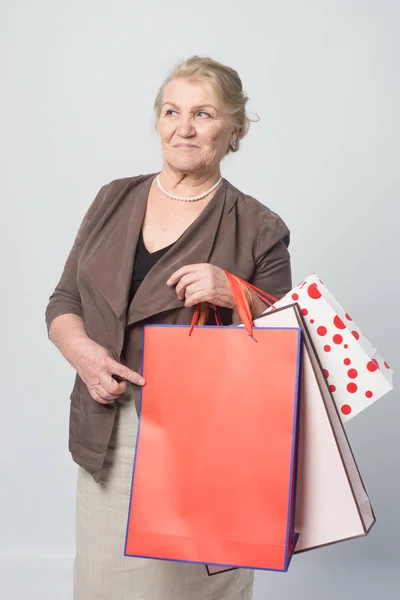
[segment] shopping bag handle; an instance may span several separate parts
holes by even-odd
[[[256,341],[253,335],[253,320],[249,300],[246,294],[246,290],[251,290],[264,302],[268,304],[273,308],[273,303],[278,301],[278,299],[240,278],[227,271],[224,270],[233,294],[234,300],[241,319],[250,337]],[[207,320],[210,307],[213,311],[217,325],[223,325],[218,313],[217,307],[208,303],[199,303],[195,308],[189,333],[191,335],[195,326],[200,324],[204,324]]]

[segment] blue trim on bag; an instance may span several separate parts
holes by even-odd
[[[294,526],[295,528],[296,505],[297,494],[298,476],[299,451],[300,437],[301,406],[301,389],[302,381],[303,355],[305,347],[304,342],[304,330],[305,329],[301,328],[301,339],[300,343],[298,379],[299,384],[297,392],[298,394],[297,424],[296,439],[296,455],[295,474],[294,497]],[[297,535],[296,543],[300,534],[293,533],[295,537]],[[295,550],[295,545],[294,543],[293,554]]]
[[[295,502],[296,498],[295,491],[297,481],[298,447],[298,430],[300,406],[300,388],[302,339],[302,328],[294,328],[299,330],[297,347],[296,383],[294,401],[294,409],[292,431],[292,450],[290,471],[288,511],[287,530],[286,543],[285,545],[286,549],[284,565],[285,565],[284,571],[286,572],[289,566],[299,534],[294,534],[295,518]],[[289,555],[289,547],[290,541],[292,544],[292,551]],[[293,511],[293,519],[292,516],[291,507]],[[289,527],[292,523],[292,528]],[[293,484],[294,477],[294,486]]]
[[[222,326],[214,325],[196,325],[194,329],[221,329],[225,330],[228,329],[232,329],[240,331],[246,331],[245,327],[239,327],[235,325]],[[161,328],[185,328],[190,329],[191,325],[181,324],[147,324],[142,327],[144,328],[152,328],[156,327]],[[304,330],[300,327],[285,327],[281,326],[277,327],[260,327],[256,326],[258,327],[254,327],[254,330],[270,330],[274,329],[285,330]]]
[[[226,567],[230,570],[237,569],[247,569],[259,571],[284,572],[287,572],[288,568],[278,569],[246,565],[236,565],[220,563],[216,563],[200,561],[195,561],[187,559],[185,560],[181,559],[163,558],[143,555],[129,554],[125,554],[125,556],[133,558],[139,558],[171,562],[193,564],[198,564],[204,566],[205,570],[207,565],[212,566],[217,566]],[[297,540],[300,534],[295,534],[295,543]],[[292,557],[294,550],[295,545],[294,543],[290,558]],[[221,574],[222,575],[224,571],[222,571]],[[218,573],[214,574],[217,575]]]
[[[127,519],[127,523],[126,528],[124,550],[124,556],[132,556],[126,552],[130,519],[132,500],[132,496],[134,481],[134,477],[136,469],[136,462],[138,450],[139,440],[139,436],[141,424],[142,416],[142,404],[143,386],[140,389],[139,411],[138,420],[138,426],[136,438],[136,442],[134,450],[134,458],[132,474],[129,505]],[[142,361],[141,376],[143,376],[144,370],[144,336],[145,334],[143,326],[142,339]]]
[[[254,329],[271,330],[296,330],[299,332],[298,339],[296,375],[295,402],[294,418],[292,432],[294,428],[292,448],[290,487],[289,486],[288,527],[285,547],[286,551],[283,569],[277,569],[244,565],[237,565],[188,560],[129,554],[126,551],[131,510],[136,463],[139,443],[139,438],[142,416],[143,386],[140,390],[140,396],[138,422],[138,427],[134,452],[134,460],[132,474],[130,496],[126,529],[124,549],[124,556],[129,557],[183,563],[198,564],[203,565],[206,569],[206,565],[226,567],[232,569],[246,568],[260,571],[287,572],[289,566],[292,558],[299,535],[298,533],[294,533],[294,516],[292,526],[292,550],[289,554],[290,516],[290,510],[292,499],[292,490],[293,476],[297,476],[297,459],[294,466],[294,456],[298,457],[298,451],[295,455],[295,450],[298,449],[299,399],[299,388],[301,359],[302,339],[303,328],[299,327],[258,327]],[[143,377],[144,369],[144,350],[145,328],[150,327],[169,327],[190,329],[191,325],[155,324],[147,324],[143,326],[142,341],[142,363],[141,374]],[[221,326],[215,325],[204,325],[200,326],[196,325],[194,329],[221,329]],[[233,329],[238,331],[245,330],[243,327],[233,326],[224,326],[224,329]],[[294,487],[296,491],[297,477],[296,478]],[[297,434],[297,445],[296,442],[296,432]],[[293,511],[295,515],[295,505]]]

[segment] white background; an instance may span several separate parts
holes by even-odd
[[[69,398],[74,372],[47,338],[44,319],[45,306],[59,276],[82,216],[100,187],[113,179],[157,171],[162,167],[158,140],[152,128],[152,105],[159,87],[175,62],[194,54],[210,56],[238,70],[250,99],[248,111],[259,115],[239,153],[224,160],[221,173],[243,192],[253,195],[282,216],[292,231],[291,250],[295,283],[315,270],[396,372],[400,372],[399,348],[399,157],[400,55],[399,28],[400,4],[394,0],[267,0],[190,2],[179,0],[145,2],[92,0],[3,0],[0,7],[1,47],[1,255],[2,292],[1,397],[0,595],[2,599],[71,600],[71,568],[74,550],[74,502],[76,469],[67,450]],[[394,391],[345,426],[378,520],[368,537],[294,557],[289,573],[257,573],[254,599],[309,598],[371,599],[395,597],[399,581],[399,415],[398,391]]]

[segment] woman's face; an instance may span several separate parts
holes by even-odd
[[[218,170],[220,162],[224,156],[228,146],[235,138],[234,131],[222,109],[219,105],[215,96],[200,80],[177,78],[170,81],[165,88],[158,125],[161,141],[161,146],[164,162],[180,172],[192,173]]]

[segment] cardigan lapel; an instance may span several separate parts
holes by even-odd
[[[136,177],[126,185],[115,197],[111,197],[107,210],[90,235],[84,247],[80,267],[89,277],[92,285],[98,290],[109,305],[120,323],[124,328],[128,301],[133,263],[140,232],[145,213],[148,196],[152,181],[157,174]]]
[[[183,266],[196,263],[208,263],[215,240],[222,216],[226,207],[227,191],[228,183],[225,179],[209,203],[195,220],[173,246],[167,251],[147,274],[135,295],[128,309],[126,325],[129,326],[163,312],[183,307],[185,303],[177,298],[175,287],[170,287],[166,283],[171,274]]]

